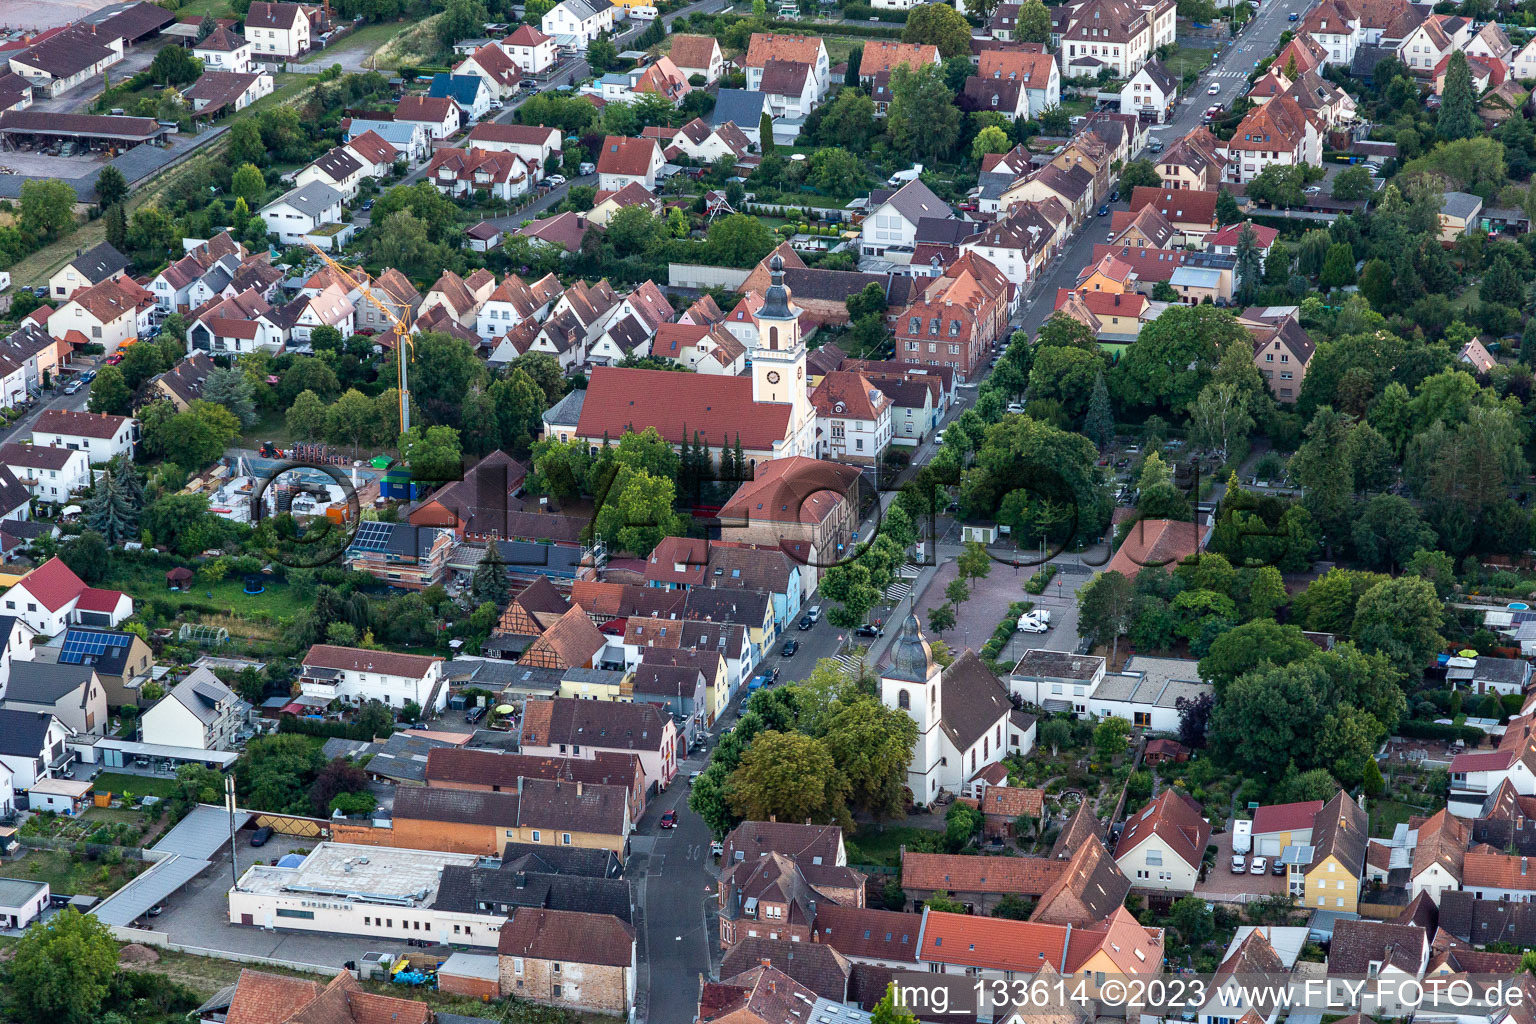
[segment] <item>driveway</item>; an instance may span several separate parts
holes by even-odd
[[[1195,894],[1201,896],[1214,899],[1240,894],[1258,896],[1286,892],[1287,881],[1285,877],[1272,875],[1273,858],[1267,859],[1265,875],[1233,874],[1230,867],[1233,834],[1229,831],[1210,837],[1217,848],[1216,859],[1205,881],[1196,885]],[[1251,855],[1246,858],[1245,864],[1251,868],[1253,859]]]

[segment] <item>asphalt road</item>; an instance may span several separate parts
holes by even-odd
[[[1220,60],[1205,72],[1186,98],[1177,105],[1170,123],[1152,128],[1151,137],[1170,144],[1200,125],[1206,107],[1219,103],[1226,106],[1248,89],[1247,77],[1257,62],[1272,54],[1282,33],[1289,27],[1288,14],[1305,12],[1312,0],[1268,0],[1223,51]],[[1044,276],[1022,316],[1022,327],[1031,334],[1052,314],[1058,289],[1075,287],[1078,273],[1092,261],[1093,245],[1107,241],[1109,217],[1088,219]],[[1128,209],[1128,203],[1111,204],[1111,211]],[[1217,95],[1208,94],[1211,84],[1217,85]]]

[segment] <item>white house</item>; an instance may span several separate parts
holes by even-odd
[[[596,165],[601,190],[615,192],[634,182],[654,191],[658,175],[665,161],[657,140],[649,138],[628,138],[610,135],[604,138]]]
[[[1105,658],[1040,649],[1029,649],[1020,659],[1009,675],[1009,691],[1024,701],[1054,712],[1070,711],[1080,718],[1087,716],[1089,698],[1105,676]]]
[[[32,437],[34,446],[56,446],[83,451],[94,465],[105,463],[118,455],[132,456],[133,445],[137,438],[137,422],[129,417],[53,408],[42,410],[32,429]]]
[[[24,78],[36,89],[50,97],[56,97],[84,83],[122,60],[124,49],[123,38],[113,35],[98,36],[93,26],[78,23],[10,55],[8,61],[10,71]]]
[[[362,180],[366,175],[366,167],[348,148],[337,146],[296,173],[293,180],[296,186],[301,187],[316,181],[338,191],[344,201],[349,203],[356,198]]]
[[[525,23],[503,39],[499,45],[524,75],[540,75],[554,65],[558,58],[558,47],[554,38]]]
[[[1468,751],[1455,755],[1450,765],[1450,783],[1446,806],[1452,814],[1464,817],[1480,816],[1484,801],[1507,781],[1516,794],[1522,796],[1536,795],[1536,726],[1530,713],[1510,720],[1496,751]]]
[[[305,185],[297,187],[260,209],[259,213],[266,224],[269,232],[276,234],[284,244],[294,245],[305,241],[307,236],[317,236],[321,248],[331,248],[317,233],[331,225],[341,225],[343,195],[336,190],[318,180]]]
[[[565,45],[562,37],[569,37],[574,47],[582,50],[602,34],[612,29],[616,10],[615,5],[608,0],[564,0],[543,16],[540,26],[544,34]]]
[[[516,274],[511,272],[497,287],[476,312],[476,334],[487,342],[496,339],[530,318],[543,318],[555,297],[561,293],[562,287],[552,274],[530,285]]]
[[[0,705],[10,709],[51,714],[75,734],[97,737],[105,735],[109,719],[105,688],[90,665],[64,664],[27,660],[13,663],[0,695]]]
[[[814,97],[817,102],[826,94],[829,86],[830,72],[829,57],[823,40],[818,37],[759,32],[752,35],[743,61],[748,92],[766,92],[762,84],[769,64],[775,62],[801,63],[809,65],[815,80]]]
[[[1191,660],[1136,655],[1128,658],[1123,673],[1106,674],[1088,700],[1089,715],[1094,718],[1118,717],[1129,721],[1134,727],[1159,733],[1174,734],[1178,732],[1180,717],[1176,702],[1181,698],[1194,699],[1213,692],[1212,686],[1198,681],[1198,663]]]
[[[54,716],[45,712],[25,711],[0,708],[0,766],[9,772],[13,789],[25,792],[39,780],[52,777],[53,771],[64,766],[70,758],[66,743],[72,732]]]
[[[337,700],[356,705],[375,699],[396,710],[411,702],[429,712],[444,710],[447,703],[447,686],[442,677],[442,658],[320,644],[312,646],[304,657],[300,677],[301,691],[306,696]]]
[[[822,96],[812,65],[803,62],[771,60],[762,70],[759,80],[767,112],[775,118],[799,119],[809,115]]]
[[[104,242],[90,249],[80,252],[50,277],[48,283],[48,294],[55,307],[79,291],[108,280],[121,278],[126,274],[129,264],[129,259],[109,243]]]
[[[44,636],[55,636],[72,624],[114,627],[133,614],[133,602],[129,596],[120,592],[87,587],[59,558],[55,557],[25,575],[0,598],[0,612],[20,618],[28,626]]]
[[[371,132],[396,150],[397,154],[409,163],[422,160],[431,154],[432,142],[427,127],[419,122],[354,118],[346,123],[345,139],[348,144]]]
[[[951,208],[920,180],[913,180],[896,190],[876,189],[870,194],[867,215],[861,226],[860,247],[863,255],[882,256],[889,247],[915,245],[918,220],[925,218],[947,219],[953,216]]]
[[[1144,809],[1133,815],[1125,824],[1114,853],[1116,863],[1136,888],[1193,893],[1212,828],[1192,799],[1170,788],[1165,790]]]
[[[483,79],[497,104],[504,103],[518,92],[523,76],[517,65],[505,49],[493,43],[488,43],[475,51],[453,68],[454,76],[474,75]]]
[[[227,27],[221,25],[193,47],[193,56],[203,61],[204,70],[244,73],[251,71],[253,47],[249,40]]]
[[[904,711],[917,723],[918,733],[905,781],[918,805],[933,803],[941,793],[960,794],[970,779],[1013,752],[1026,756],[1035,743],[1035,717],[1014,711],[1006,689],[988,667],[969,649],[942,671],[914,616],[909,614],[892,646],[889,665],[881,668],[881,700],[886,706]]]
[[[486,78],[475,74],[440,73],[435,75],[429,88],[428,97],[449,99],[459,108],[461,123],[468,124],[481,120],[499,103],[498,92]]]
[[[1502,695],[1524,693],[1531,681],[1533,670],[1530,662],[1518,659],[1482,656],[1475,658],[1451,658],[1447,665],[1447,681],[1452,689],[1464,689],[1479,695],[1492,693]]]
[[[0,928],[25,930],[32,922],[40,917],[50,903],[50,887],[48,882],[13,878],[0,878]],[[0,773],[7,777],[5,783],[0,784],[4,791],[0,796],[0,813],[10,815],[14,804],[8,772],[0,768]]]
[[[1177,96],[1178,80],[1155,58],[1150,60],[1122,87],[1120,111],[1124,113],[1133,114],[1150,113],[1157,124],[1164,123]]]
[[[520,750],[527,755],[592,759],[602,752],[632,754],[639,758],[647,785],[667,786],[677,773],[677,728],[670,714],[655,704],[558,698],[525,701]]]
[[[851,464],[874,465],[890,443],[892,436],[892,401],[860,372],[836,370],[826,373],[812,395],[811,401],[816,410],[818,443],[818,457]]]
[[[274,91],[274,79],[271,74],[259,71],[239,72],[205,71],[194,84],[183,92],[183,99],[190,103],[194,112],[214,116],[244,109]]]
[[[1534,38],[1514,54],[1511,66],[1513,78],[1521,80],[1536,78],[1536,38]]]
[[[695,75],[702,77],[707,85],[718,81],[723,71],[723,56],[718,42],[714,37],[682,34],[676,34],[672,37],[672,43],[669,55],[672,61],[684,75],[691,79]]]
[[[425,128],[428,136],[434,142],[444,140],[459,130],[463,123],[461,108],[452,100],[446,97],[407,95],[398,101],[395,113],[395,121],[419,123]]]
[[[92,482],[89,459],[84,451],[52,446],[27,445],[8,442],[0,446],[0,465],[4,465],[29,492],[34,499],[63,504],[73,494],[88,487]]]
[[[141,302],[147,299],[147,307],[142,311],[145,319],[154,305],[153,295],[129,279],[111,279],[78,291],[48,316],[48,331],[54,338],[83,344],[92,343],[101,344],[109,355],[126,341],[138,337],[141,321]]]
[[[141,714],[141,741],[150,744],[225,751],[231,750],[249,707],[207,668],[197,668]]]
[[[395,162],[403,156],[402,152],[375,132],[369,131],[351,137],[344,147],[363,165],[365,176],[382,177],[390,173]]]
[[[245,33],[252,45],[254,58],[293,58],[308,52],[311,45],[311,24],[309,14],[303,6],[294,3],[254,0],[247,11],[245,23]]]

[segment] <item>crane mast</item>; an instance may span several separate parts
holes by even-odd
[[[385,303],[379,299],[359,277],[366,279],[368,275],[359,268],[350,268],[338,262],[313,243],[308,243],[309,247],[350,286],[356,290],[390,323],[395,337],[400,421],[400,433],[405,433],[410,429],[408,367],[413,351],[413,342],[408,325]]]

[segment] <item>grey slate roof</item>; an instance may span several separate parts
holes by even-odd
[[[760,92],[750,92],[738,89],[721,89],[718,94],[715,107],[712,112],[710,122],[712,126],[717,127],[730,120],[748,130],[755,130],[759,127],[766,97]]]
[[[1483,205],[1481,198],[1471,194],[1459,192],[1446,192],[1443,197],[1442,212],[1449,216],[1465,219],[1473,218]]]
[[[80,687],[94,674],[94,668],[85,665],[57,664],[30,661],[13,661],[9,679],[4,691],[4,698],[7,702],[16,701],[36,704],[53,705]]]
[[[1527,680],[1531,672],[1531,664],[1523,660],[1483,656],[1476,659],[1473,678],[1477,680],[1518,685],[1523,685]]]
[[[1174,91],[1177,85],[1177,79],[1159,60],[1153,58],[1148,60],[1142,69],[1164,93],[1168,94]]]
[[[563,6],[581,21],[598,14],[615,6],[610,0],[564,0]]]
[[[945,218],[954,217],[954,211],[921,180],[914,180],[893,191],[884,189],[875,190],[869,197],[868,209],[873,210],[888,202],[906,219],[915,225],[924,218],[936,217]]]
[[[339,204],[343,198],[341,193],[319,181],[314,181],[291,190],[261,209],[265,210],[282,203],[311,216],[319,217],[326,208]]]
[[[543,419],[546,424],[574,427],[578,425],[586,393],[586,389],[574,389],[543,413]]]
[[[555,846],[527,843],[506,843],[502,855],[502,869],[552,875],[556,874],[601,879],[619,877],[623,868],[613,851],[607,849]]]
[[[0,754],[34,758],[43,753],[47,730],[54,717],[50,713],[0,708]]]
[[[628,881],[621,878],[606,878],[524,871],[504,867],[498,869],[449,866],[443,870],[434,909],[460,913],[494,912],[507,914],[514,908],[527,907],[587,913],[612,914],[627,923],[631,922],[632,899]]]
[[[97,284],[126,269],[128,265],[128,258],[115,249],[110,243],[103,242],[74,258],[70,263],[90,284]]]
[[[162,700],[174,699],[185,707],[204,724],[210,724],[218,718],[217,705],[222,702],[236,700],[235,695],[208,668],[197,668],[179,684],[170,690]]]

